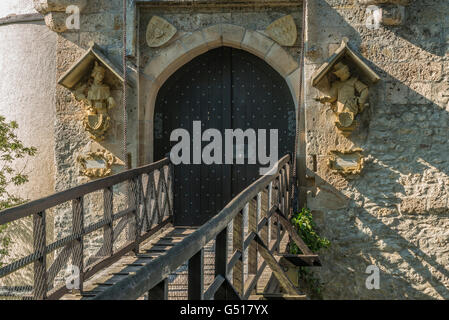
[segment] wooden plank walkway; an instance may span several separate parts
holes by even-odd
[[[76,292],[68,293],[60,298],[62,300],[77,300],[94,298],[97,294],[133,273],[137,271],[150,261],[156,259],[165,254],[175,245],[196,230],[196,228],[174,227],[170,224],[142,243],[138,255],[130,252],[122,257],[116,262],[107,268],[99,272],[89,279],[85,280],[83,293]],[[168,277],[168,300],[187,300],[187,273],[188,271],[187,264],[184,264]],[[267,265],[260,279],[256,290],[250,299],[259,299],[262,294],[279,292],[279,286],[269,267]],[[212,240],[208,245],[204,247],[204,292],[213,281],[215,276],[215,248],[214,243]],[[286,246],[289,238],[285,236],[281,242],[281,248]],[[233,255],[231,253],[232,243],[228,243],[229,247],[228,258]],[[274,246],[275,240],[272,240],[270,247]],[[263,259],[259,259],[259,266],[263,263]],[[139,300],[147,299],[147,296],[142,296]]]
[[[155,259],[164,254],[178,242],[182,241],[184,238],[196,230],[196,228],[176,228],[171,225],[167,226],[145,241],[140,245],[140,249],[137,255],[132,251],[122,257],[116,262],[107,268],[99,272],[89,279],[84,281],[84,293],[69,293],[64,295],[60,300],[76,300],[93,298],[95,295],[140,269],[148,262]],[[169,299],[180,299],[187,298],[187,286],[186,281],[182,281],[187,272],[187,267],[182,266],[169,278]],[[145,300],[145,297],[140,298]]]

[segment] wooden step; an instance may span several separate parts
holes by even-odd
[[[285,259],[294,265],[298,267],[303,266],[314,267],[321,266],[321,262],[318,255],[306,255],[284,254],[276,254],[275,256],[280,258],[280,263],[282,263],[281,260]]]
[[[293,295],[277,293],[264,293],[266,294],[254,295],[250,296],[248,300],[307,300],[307,296],[305,295]]]

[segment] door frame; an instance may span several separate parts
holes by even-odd
[[[179,68],[196,57],[214,48],[226,46],[244,50],[259,57],[276,70],[284,79],[291,92],[295,107],[296,119],[298,124],[298,112],[301,70],[298,63],[287,51],[274,41],[260,32],[250,30],[240,26],[229,24],[217,24],[191,33],[187,33],[161,50],[159,55],[151,59],[140,74],[138,79],[139,97],[138,120],[138,165],[149,163],[159,159],[154,159],[154,114],[157,94],[163,83]],[[300,150],[296,150],[298,155]]]
[[[157,119],[161,119],[160,127],[155,122],[155,130],[160,133],[155,139],[154,149],[158,159],[164,157],[177,142],[170,142],[170,133],[176,129],[181,128],[190,132],[190,140],[194,131],[191,121],[202,121],[201,132],[211,128],[218,129],[222,135],[223,144],[226,130],[231,129],[270,129],[275,128],[279,130],[279,157],[294,151],[294,129],[287,128],[294,116],[294,103],[284,79],[269,65],[263,60],[244,50],[223,46],[200,55],[176,71],[163,85],[157,96],[155,112]],[[190,164],[175,165],[173,177],[175,181],[174,196],[175,224],[179,226],[199,226],[206,222],[224,207],[234,197],[260,176],[260,165],[245,163],[245,164],[195,165],[191,161]],[[210,119],[210,108],[219,106],[215,111],[217,116]],[[245,114],[250,117],[242,119],[244,117],[240,110],[250,108]],[[246,96],[253,90],[252,96]],[[209,143],[203,142],[203,147]],[[222,159],[227,155],[221,154]],[[213,106],[209,105],[213,100]],[[267,122],[270,126],[266,127]]]

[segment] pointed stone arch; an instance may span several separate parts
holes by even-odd
[[[298,112],[300,68],[298,62],[282,47],[263,33],[247,29],[240,26],[229,24],[217,24],[182,36],[161,50],[159,54],[148,62],[140,76],[139,113],[139,164],[148,163],[158,159],[153,159],[153,124],[156,99],[159,89],[163,84],[176,70],[196,57],[212,49],[224,46],[245,50],[264,60],[284,78],[292,94],[295,105],[297,117]]]

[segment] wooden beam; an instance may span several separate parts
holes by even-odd
[[[224,291],[222,290],[218,292],[220,288],[225,280],[225,279],[226,278],[221,275],[217,275],[214,280],[208,288],[204,294],[204,300],[212,300],[213,297],[215,301],[216,300],[225,300],[226,298],[226,292],[222,292]]]
[[[278,208],[275,213],[283,227],[284,227],[290,236],[302,252],[303,254],[308,255],[314,255],[314,254],[308,247],[304,242],[302,239],[294,229],[292,225],[282,213]]]
[[[308,266],[310,267],[321,266],[321,263],[318,255],[302,255],[286,254],[282,254],[280,255],[276,255],[282,260],[286,260],[293,264],[293,265],[298,267],[301,266]]]
[[[272,271],[274,275],[279,282],[282,287],[286,292],[287,294],[294,295],[299,295],[299,293],[295,287],[291,282],[284,272],[281,266],[280,266],[263,241],[257,234],[254,240],[258,245],[259,250],[260,254]]]
[[[82,294],[83,289],[84,273],[84,247],[83,243],[84,215],[84,205],[83,196],[72,201],[72,234],[77,236],[77,238],[74,242],[73,249],[72,260],[73,266],[78,268],[79,272],[79,290]]]
[[[188,300],[204,300],[204,250],[202,249],[193,256],[193,257],[189,259],[188,264]]]
[[[33,294],[35,299],[40,300],[46,299],[48,286],[47,280],[46,255],[46,216],[45,212],[41,212],[33,215],[33,232],[34,252],[39,254],[39,258],[34,262],[34,281]]]
[[[166,278],[159,283],[154,287],[148,291],[148,300],[168,300],[168,279]]]
[[[44,16],[39,13],[33,13],[31,14],[16,14],[5,16],[7,17],[0,18],[0,25],[4,25],[20,23],[33,22],[40,21],[44,21]]]
[[[170,160],[167,158],[152,164],[120,173],[104,178],[95,180],[90,182],[40,199],[28,202],[22,205],[4,210],[0,212],[0,225],[2,225],[31,215],[40,212],[68,201],[70,201],[88,194],[123,182],[129,180],[142,174],[151,172],[169,164]]]

